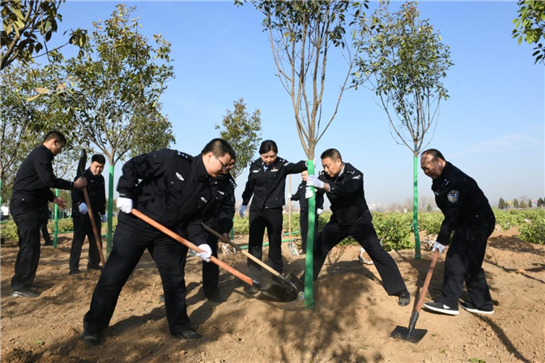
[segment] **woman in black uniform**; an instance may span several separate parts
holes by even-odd
[[[269,243],[269,254],[268,258],[272,267],[279,272],[282,272],[283,263],[281,249],[282,223],[283,219],[282,208],[285,203],[285,180],[288,175],[302,172],[307,169],[306,162],[303,160],[295,164],[277,156],[278,148],[275,142],[271,140],[264,140],[261,145],[259,151],[261,157],[251,163],[248,179],[245,189],[242,195],[242,206],[239,213],[243,218],[249,202],[253,195],[250,209],[249,234],[249,253],[262,260],[262,251],[264,230],[267,228]],[[259,279],[261,270],[260,266],[248,259],[248,271],[250,276],[255,279]],[[255,292],[257,291],[248,287],[247,292]]]

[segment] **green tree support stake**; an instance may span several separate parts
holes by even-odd
[[[421,254],[420,241],[418,227],[418,168],[418,161],[417,156],[413,156],[413,161],[414,169],[413,167],[414,181],[414,185],[413,208],[413,227],[415,242],[415,259],[421,259]]]
[[[0,177],[0,208],[2,205],[2,189],[3,181]],[[1,236],[1,227],[0,229],[0,238]]]
[[[313,196],[308,201],[308,211],[309,215],[308,220],[307,249],[305,261],[305,268],[304,295],[305,307],[308,309],[314,309],[314,305],[315,301],[313,295],[313,259],[314,239],[315,217],[315,193],[316,191],[314,187],[309,187],[313,192]],[[307,160],[308,175],[314,175],[314,160]]]
[[[114,170],[114,166],[110,164],[109,171],[109,180],[108,213],[108,217],[107,240],[107,249],[106,258],[108,258],[111,252],[113,244],[113,198]]]
[[[58,242],[58,205],[55,204],[54,211],[54,235],[54,240],[53,247],[56,248],[57,248]],[[55,194],[57,198],[59,195],[59,189],[55,189]]]

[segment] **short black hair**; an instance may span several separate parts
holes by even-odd
[[[101,164],[105,164],[106,163],[106,159],[105,159],[104,155],[100,154],[96,154],[92,156],[91,161],[92,162],[97,162]]]
[[[215,138],[206,144],[201,153],[203,155],[211,152],[217,157],[221,157],[225,155],[225,154],[229,154],[232,159],[236,159],[236,152],[228,142],[220,138]]]
[[[428,149],[421,153],[421,156],[427,155],[431,155],[433,157],[433,161],[434,160],[440,159],[445,161],[446,160],[443,155],[439,150],[435,149]]]
[[[65,137],[64,134],[59,131],[55,130],[48,132],[44,138],[44,142],[54,139],[58,140],[60,142],[64,144],[62,145],[66,145],[67,142]]]
[[[259,150],[259,154],[265,154],[272,150],[273,152],[277,154],[278,152],[278,148],[276,143],[272,140],[266,140],[262,142]]]
[[[340,153],[337,149],[333,148],[331,148],[326,150],[321,154],[320,158],[322,159],[326,158],[330,158],[331,160],[335,160],[340,159],[342,162],[342,157]]]

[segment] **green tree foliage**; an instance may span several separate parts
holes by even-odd
[[[261,125],[260,110],[256,109],[251,116],[247,111],[243,98],[233,102],[234,111],[227,110],[227,114],[223,118],[222,125],[215,125],[216,130],[220,130],[220,137],[230,143],[236,151],[237,158],[235,166],[231,172],[235,179],[242,174],[243,171],[252,160],[256,152],[261,141]]]
[[[528,207],[525,201],[524,200],[520,200],[522,201],[519,204],[519,208],[524,209]]]
[[[31,63],[36,56],[43,50],[48,49],[46,44],[57,30],[57,22],[63,21],[59,9],[64,1],[39,0],[4,0],[1,2],[2,8],[1,12],[3,25],[1,32],[1,70],[3,70],[11,64],[16,59],[26,64]],[[74,44],[79,46],[83,46],[87,40],[86,31],[79,29],[71,31],[69,41],[61,47],[67,44]]]
[[[277,67],[279,80],[291,99],[299,137],[304,150],[309,159],[315,159],[315,147],[335,117],[356,56],[350,52],[345,34],[349,24],[345,18],[352,9],[359,17],[363,6],[367,7],[368,0],[361,2],[354,2],[327,0],[323,1],[292,1],[274,0],[272,1],[252,1],[253,5],[266,16],[263,22],[268,33],[274,60]],[[331,115],[326,117],[325,126],[322,122],[323,100],[327,70],[327,65],[331,51],[338,48],[348,63],[346,77],[340,80],[340,87]]]
[[[431,212],[432,210],[432,206],[429,204],[427,204],[426,210],[427,212]]]
[[[529,199],[528,204],[528,208],[533,208],[533,204],[531,199]]]
[[[535,58],[535,63],[544,63],[545,59],[545,48],[541,42],[545,31],[545,2],[541,0],[519,0],[518,3],[519,9],[517,18],[513,20],[515,28],[512,32],[513,38],[517,38],[520,45],[524,39],[529,44],[536,44],[533,55]]]
[[[520,207],[519,202],[516,198],[515,198],[513,202],[513,208],[517,209],[518,208]]]
[[[171,126],[167,119],[160,114],[159,99],[166,88],[166,82],[174,77],[170,56],[170,43],[159,34],[153,36],[153,46],[139,31],[141,25],[138,18],[130,17],[136,9],[119,3],[109,19],[92,23],[94,28],[80,55],[66,60],[64,68],[64,77],[66,81],[65,102],[79,127],[81,133],[107,157],[110,165],[109,185],[113,186],[113,172],[115,164],[126,157],[129,152],[148,147],[154,149],[162,147],[172,141]],[[108,251],[111,250],[112,231],[111,220],[113,206],[111,203],[108,207]],[[109,188],[109,200],[113,200],[113,188]],[[161,129],[166,134],[155,138]]]
[[[135,121],[134,132],[140,136],[135,139],[131,146],[130,155],[132,157],[157,150],[168,148],[175,140],[172,130],[172,125],[167,116],[161,113],[162,103],[157,103],[157,110],[151,112],[147,119],[136,122]]]
[[[537,207],[540,208],[544,207],[545,205],[545,203],[544,198],[542,198],[540,197],[537,202]]]
[[[504,199],[500,197],[498,204],[498,208],[504,210],[502,209],[507,209],[508,206]]]
[[[394,139],[398,143],[407,146],[413,154],[414,183],[413,212],[413,230],[415,234],[415,250],[416,258],[420,258],[420,246],[418,234],[418,154],[429,143],[439,116],[440,100],[448,100],[448,93],[442,81],[447,71],[453,64],[450,60],[450,50],[442,41],[439,32],[435,30],[428,20],[420,20],[416,2],[406,2],[397,13],[389,13],[389,0],[381,3],[371,17],[361,15],[358,20],[358,30],[355,44],[359,54],[353,79],[355,87],[369,82],[387,115]]]

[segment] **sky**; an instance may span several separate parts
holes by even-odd
[[[418,4],[421,19],[428,19],[441,34],[443,42],[450,47],[452,66],[443,82],[451,97],[441,104],[439,121],[428,147],[438,148],[450,162],[475,179],[493,206],[502,197],[506,200],[545,197],[544,65],[534,65],[532,45],[519,44],[511,35],[512,21],[517,15],[516,1],[422,1]],[[298,136],[290,98],[276,76],[276,70],[267,36],[262,27],[262,16],[250,3],[238,8],[232,1],[135,1],[126,4],[136,6],[143,33],[150,39],[159,32],[172,44],[172,55],[175,75],[161,99],[177,140],[172,148],[196,155],[208,141],[219,135],[215,128],[236,100],[243,98],[251,114],[256,109],[261,110],[262,138],[275,140],[279,148],[279,156],[295,162],[306,158]],[[364,173],[364,186],[368,203],[377,206],[405,202],[413,196],[413,155],[406,146],[397,144],[391,136],[387,115],[377,104],[370,89],[360,88],[345,92],[335,119],[315,149],[317,155],[327,148],[338,148],[345,161],[349,162]],[[92,22],[109,18],[117,2],[108,1],[90,2],[70,0],[60,8],[63,20],[53,41],[63,42],[63,31],[78,27],[92,29]],[[336,100],[346,65],[335,52],[328,63],[324,118],[330,118],[332,101]],[[419,196],[432,199],[431,180],[419,170]],[[237,203],[240,199],[247,177],[247,171],[237,179]],[[295,191],[301,179],[299,175],[292,175],[291,190]],[[390,3],[391,11],[397,11],[403,2]],[[376,8],[377,2],[372,0],[369,12]],[[118,164],[115,180],[119,178],[120,169]]]

